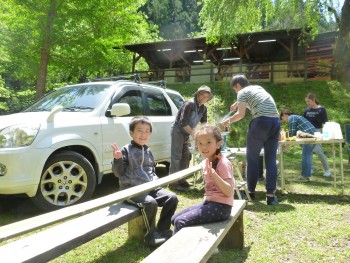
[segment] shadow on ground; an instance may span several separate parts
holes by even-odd
[[[0,195],[0,226],[8,224],[39,215],[45,213],[35,206],[31,199],[25,196],[13,195]],[[108,174],[104,176],[101,184],[97,185],[92,199],[98,198],[112,193],[118,191],[119,189],[118,179],[112,174]],[[167,176],[168,172],[165,166],[160,166],[155,169],[157,173],[160,177]]]

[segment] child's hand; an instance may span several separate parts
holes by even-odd
[[[206,158],[205,163],[205,167],[206,175],[207,173],[210,177],[214,172],[215,174],[215,171],[212,167],[212,162],[210,162],[208,158]]]
[[[115,159],[120,159],[122,157],[122,153],[121,152],[116,144],[112,144],[111,146],[113,150],[113,155]]]

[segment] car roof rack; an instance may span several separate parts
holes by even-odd
[[[89,82],[102,81],[107,81],[124,80],[131,79],[135,81],[137,83],[141,83],[140,73],[130,73],[128,74],[123,74],[114,76],[97,78],[89,79],[88,80]],[[161,88],[167,89],[166,88],[166,81],[164,80],[158,80],[156,81],[152,81],[142,82],[142,83],[151,84],[159,84]]]
[[[98,78],[88,79],[88,82],[105,81],[126,80],[130,80],[130,79],[136,82],[136,83],[140,83],[141,81],[140,74],[138,73],[135,73],[131,74],[124,74],[113,76],[108,77],[104,77]]]
[[[167,89],[166,88],[166,81],[164,80],[159,80],[157,81],[151,81],[145,82],[143,83],[152,84],[159,84],[161,88]]]

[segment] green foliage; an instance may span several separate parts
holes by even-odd
[[[8,106],[7,102],[11,95],[10,91],[4,87],[4,82],[0,75],[0,114],[3,111],[7,111],[9,109]]]
[[[154,41],[157,36],[157,30],[153,27],[149,26],[143,14],[137,10],[144,4],[145,0],[126,0],[122,1],[112,0],[99,1],[95,0],[51,1],[42,2],[27,0],[11,0],[2,2],[0,13],[0,26],[1,30],[0,45],[1,58],[0,63],[0,69],[4,72],[4,76],[11,89],[21,89],[34,86],[39,76],[47,77],[47,84],[67,82],[72,83],[81,82],[89,78],[98,76],[113,75],[119,72],[127,72],[131,70],[132,54],[121,49],[116,50],[112,47],[120,47],[127,43]],[[48,63],[45,67],[45,56],[48,52],[49,56]],[[43,64],[43,68],[38,67]]]
[[[34,100],[35,96],[35,91],[33,90],[28,90],[20,92],[15,92],[4,86],[4,80],[3,80],[0,75],[0,115],[14,113],[19,111],[26,107]]]
[[[257,0],[238,0],[233,2],[229,0],[202,0],[203,7],[200,13],[200,21],[203,30],[211,41],[217,41],[221,39],[228,43],[240,33],[244,33],[275,29],[310,28],[313,36],[318,33],[320,21],[335,21],[328,12],[327,7],[332,5],[332,1],[327,0],[311,1],[299,1],[301,0],[285,1]]]
[[[147,16],[149,23],[156,25],[159,29],[159,36],[167,40],[180,39],[187,38],[193,36],[196,32],[200,32],[200,28],[198,24],[199,20],[199,16],[198,14],[201,8],[201,4],[198,4],[196,0],[154,0],[152,1],[148,1],[141,9]]]

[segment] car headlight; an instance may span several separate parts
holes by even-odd
[[[0,131],[0,148],[11,148],[27,146],[31,144],[34,140],[39,130],[40,126],[40,124],[18,124],[20,125],[15,125],[7,127],[4,129]]]

